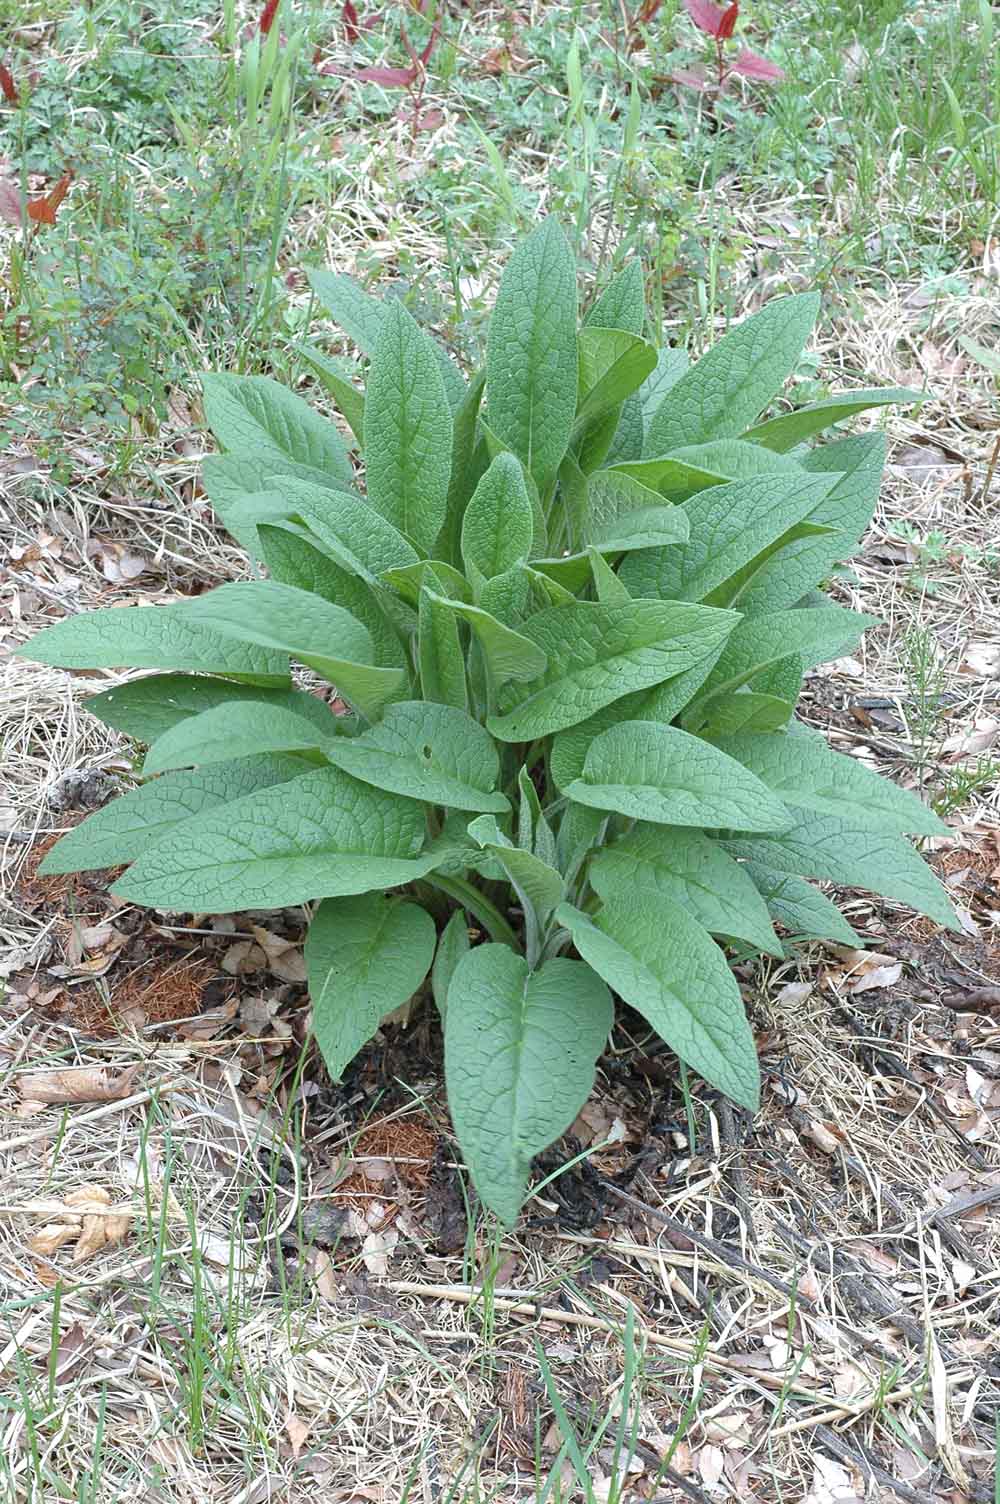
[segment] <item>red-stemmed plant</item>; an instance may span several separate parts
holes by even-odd
[[[697,65],[691,69],[677,69],[671,75],[674,81],[702,92],[721,92],[732,77],[737,76],[760,82],[772,83],[780,81],[785,77],[784,71],[769,59],[744,47],[733,57],[727,53],[726,44],[732,39],[739,16],[739,0],[723,6],[712,0],[684,0],[686,11],[699,30],[714,43],[714,76],[705,66]]]

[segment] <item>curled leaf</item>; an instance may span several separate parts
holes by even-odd
[[[4,64],[0,64],[0,88],[6,101],[15,106],[18,102],[18,92],[13,75]]]
[[[726,39],[733,35],[739,11],[738,0],[725,7],[718,5],[712,0],[685,0],[685,7],[694,24],[704,33],[718,39]]]
[[[267,0],[259,20],[259,31],[261,35],[267,36],[271,29],[281,0]]]
[[[345,39],[350,46],[359,41],[360,33],[359,15],[353,0],[344,0],[342,12],[342,22]]]

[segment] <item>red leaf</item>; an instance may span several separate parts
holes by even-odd
[[[12,74],[5,65],[0,64],[0,87],[7,102],[16,105],[18,101],[18,91]]]
[[[731,71],[749,79],[768,82],[776,82],[785,79],[784,70],[766,58],[747,49],[743,49],[731,65]]]
[[[418,76],[418,67],[399,68],[380,66],[370,66],[356,71],[353,75],[356,80],[375,82],[387,88],[409,88]]]
[[[738,0],[734,0],[728,7],[724,8],[714,3],[714,0],[684,0],[685,6],[692,20],[698,28],[707,34],[717,38],[726,38],[732,36],[738,15]]]
[[[721,19],[718,35],[720,39],[727,39],[733,36],[739,12],[738,0],[733,0],[733,3],[726,8]]]
[[[267,0],[259,20],[259,30],[262,35],[268,35],[272,27],[278,8],[280,0]]]
[[[342,12],[343,28],[346,42],[351,45],[357,42],[360,36],[359,16],[353,0],[344,0]]]
[[[27,201],[26,208],[28,218],[37,223],[55,225],[58,208],[67,194],[73,175],[67,170],[47,195]]]

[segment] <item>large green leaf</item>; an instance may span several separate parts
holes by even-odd
[[[260,459],[271,466],[284,460],[306,466],[348,487],[353,484],[353,471],[347,450],[336,428],[286,387],[266,376],[244,376],[217,373],[203,376],[205,420],[220,444],[239,458]]]
[[[742,865],[732,860],[719,845],[696,830],[639,823],[619,840],[595,853],[589,869],[590,884],[605,902],[627,901],[638,892],[654,903],[662,898],[681,905],[711,934],[741,939],[768,954],[780,956],[784,953],[772,927],[764,901]]]
[[[791,804],[844,818],[864,816],[872,830],[936,836],[947,832],[947,827],[917,796],[875,773],[855,759],[830,750],[822,736],[797,728],[794,733],[763,735],[736,735],[715,739],[717,747],[749,769],[779,796]]]
[[[614,468],[598,471],[589,477],[587,495],[588,506],[587,541],[592,543],[601,535],[608,535],[632,513],[663,507],[663,498],[659,493],[623,472]],[[678,507],[675,514],[680,518],[686,514]]]
[[[828,579],[849,548],[849,539],[845,533],[830,531],[813,533],[812,517],[803,529],[794,529],[764,557],[756,561],[753,575],[746,580],[736,603],[745,615],[760,615],[788,609],[804,599],[810,591]]]
[[[714,668],[705,683],[701,697],[735,689],[767,667],[792,654],[800,654],[804,667],[810,667],[843,653],[853,646],[867,628],[878,623],[876,618],[833,605],[824,607],[785,610],[757,617],[743,618],[730,636]]]
[[[547,609],[528,619],[520,630],[547,655],[548,665],[542,676],[501,695],[500,714],[489,719],[490,730],[503,741],[527,741],[575,724],[630,692],[651,686],[691,666],[726,638],[738,619],[735,614],[705,607],[652,601],[637,601],[618,605],[585,602]]]
[[[558,733],[551,744],[549,763],[551,776],[558,787],[564,790],[572,780],[582,777],[587,751],[597,736],[623,720],[657,721],[668,724],[695,696],[717,660],[722,648],[721,643],[689,669],[653,687],[630,694],[604,708],[585,720]]]
[[[343,492],[324,492],[301,481],[290,480],[282,484],[284,493],[315,537],[343,568],[357,575],[371,585],[376,583],[379,575],[390,569],[405,568],[418,562],[418,554],[410,541],[387,519],[357,496]]]
[[[324,749],[330,761],[367,783],[416,799],[461,810],[506,812],[509,808],[506,797],[495,790],[500,768],[496,747],[486,730],[462,710],[449,705],[412,701],[389,706],[382,720],[358,737],[342,738]]]
[[[817,402],[774,417],[747,430],[742,437],[778,452],[785,452],[819,432],[871,408],[896,404],[907,406],[927,400],[928,393],[904,388],[877,388],[837,394]]]
[[[724,956],[699,923],[681,905],[660,897],[654,901],[639,894],[606,904],[593,920],[566,903],[556,911],[556,918],[569,931],[578,952],[630,1006],[638,1010],[683,1061],[741,1105],[754,1112],[759,1104],[759,1070],[754,1044],[738,988]]]
[[[707,742],[671,726],[653,722],[625,720],[603,732],[591,744],[585,759],[582,777],[568,784],[564,792],[576,802],[667,825],[756,830],[784,830],[793,817],[759,779]]]
[[[641,335],[645,321],[644,275],[641,263],[632,259],[601,293],[590,307],[583,320],[583,327],[589,328],[625,330],[635,335]]]
[[[458,909],[452,915],[439,938],[432,968],[432,990],[435,1003],[442,1021],[447,1017],[447,995],[454,972],[460,960],[470,949],[468,921],[464,910]]]
[[[450,598],[435,596],[436,605],[452,612],[470,625],[478,641],[491,674],[497,684],[513,679],[522,680],[532,679],[544,670],[547,660],[544,651],[532,640],[502,623],[482,608],[468,605]]]
[[[295,351],[307,362],[324,388],[334,400],[359,442],[363,444],[364,396],[354,384],[351,368],[327,355],[316,347],[302,343],[294,346]]]
[[[185,719],[218,705],[249,701],[265,704],[268,708],[289,709],[322,721],[331,714],[327,705],[317,697],[298,690],[272,690],[219,678],[179,674],[156,674],[127,683],[84,701],[87,709],[105,724],[148,744]]]
[[[668,454],[615,463],[610,469],[610,473],[623,475],[673,500],[680,500],[712,487],[764,475],[800,473],[802,468],[795,458],[777,454],[740,439],[722,439],[698,445],[683,446]]]
[[[460,636],[458,620],[445,597],[426,584],[419,591],[419,623],[418,644],[421,691],[425,700],[466,709],[468,702],[465,656]]]
[[[421,804],[374,788],[330,766],[232,802],[219,811],[178,825],[139,858],[113,888],[117,896],[152,907],[207,913],[235,912],[244,909],[294,906],[317,898],[344,896],[403,885],[431,871],[440,857],[420,854],[426,829]]]
[[[376,1031],[382,1018],[408,1001],[425,979],[434,955],[437,934],[430,915],[416,904],[389,899],[380,894],[370,893],[357,896],[325,899],[311,921],[305,946],[314,1033],[330,1075],[338,1080],[351,1060]]]
[[[577,396],[576,269],[573,254],[556,219],[546,219],[513,251],[502,278],[488,332],[486,368],[487,376],[487,417],[490,429],[515,453],[543,490],[565,454],[573,427]]]
[[[718,695],[706,702],[704,717],[698,724],[698,734],[709,740],[745,733],[765,733],[779,730],[789,722],[795,710],[794,702],[772,695],[753,692],[744,689]]]
[[[375,663],[379,666],[400,668],[406,666],[405,650],[390,619],[380,604],[384,592],[343,567],[303,537],[284,526],[262,525],[258,532],[262,555],[272,578],[281,583],[306,591],[347,610],[366,628],[372,640]]]
[[[648,454],[664,454],[680,446],[738,435],[766,407],[795,368],[819,310],[819,294],[806,293],[774,300],[721,338],[673,386],[650,420],[646,445]]]
[[[221,635],[287,652],[335,685],[343,696],[370,717],[404,688],[406,672],[399,668],[384,668],[373,665],[374,651],[369,632],[350,612],[306,591],[274,581],[228,583],[185,604],[185,610],[198,622],[204,622]]]
[[[336,736],[338,719],[329,709],[325,712],[328,728],[324,734],[314,717],[307,717],[290,708],[270,705],[265,702],[239,701],[207,709],[180,722],[157,739],[146,756],[142,771],[144,777],[167,770],[223,762],[242,756],[266,753],[319,751]]]
[[[296,510],[283,494],[286,479],[295,478],[316,486],[318,490],[344,489],[345,482],[338,476],[325,475],[308,466],[301,466],[279,456],[268,460],[263,457],[253,460],[233,454],[210,454],[202,462],[202,483],[215,512],[229,533],[255,558],[261,557],[257,529],[260,521],[277,522],[289,518]]]
[[[816,510],[812,519],[846,533],[843,557],[852,552],[870,522],[877,503],[885,461],[886,439],[883,433],[867,433],[819,446],[805,455],[801,463],[808,473],[838,473],[840,477],[836,485]]]
[[[345,274],[333,273],[323,268],[307,268],[307,276],[313,293],[329,315],[365,355],[372,356],[380,331],[385,305],[365,291],[355,280]]]
[[[579,399],[576,423],[584,426],[612,408],[618,409],[626,397],[635,392],[656,367],[657,353],[655,348],[640,337],[623,329],[586,327],[579,334]]]
[[[290,755],[246,757],[200,770],[170,773],[115,799],[63,836],[45,856],[38,870],[44,874],[61,873],[116,866],[132,862],[180,823],[273,785],[286,783],[309,770],[301,759]]]
[[[763,899],[772,918],[788,931],[792,939],[828,939],[840,944],[855,945],[861,940],[834,903],[805,880],[787,873],[774,872],[756,862],[744,862],[739,865],[753,883]]]
[[[466,508],[461,531],[461,552],[468,576],[481,589],[483,583],[510,570],[528,558],[532,547],[534,526],[533,511],[520,462],[513,454],[503,453],[496,457],[480,480]]]
[[[540,857],[513,844],[499,829],[493,816],[485,815],[469,823],[468,832],[481,848],[488,851],[500,864],[524,901],[530,903],[540,924],[544,921],[563,897],[564,881],[560,873]]]
[[[445,1066],[449,1103],[456,1134],[480,1198],[509,1228],[516,1221],[526,1190],[532,1159],[565,1131],[584,1104],[593,1084],[595,1063],[612,1025],[611,995],[589,968],[578,962],[556,957],[532,974],[524,959],[503,945],[487,944],[470,951],[457,964],[449,986],[445,1032]]]
[[[351,277],[312,267],[307,273],[313,292],[334,321],[343,329],[362,352],[370,357],[374,355],[383,324],[392,304],[390,300],[380,301],[367,292]],[[457,407],[464,397],[465,389],[461,376],[445,352],[436,345],[431,344],[452,407]]]
[[[796,525],[804,521],[833,484],[832,477],[809,477],[802,475],[771,475],[706,489],[688,500],[683,509],[689,524],[689,537],[683,545],[635,553],[621,565],[622,578],[634,596],[697,601],[710,599],[712,604],[731,604],[765,558]]]
[[[366,387],[364,424],[367,491],[370,504],[424,550],[430,552],[445,520],[451,463],[452,417],[441,373],[431,343],[397,299],[387,306],[374,350]]]
[[[737,837],[726,841],[726,849],[738,859],[756,863],[771,870],[868,889],[908,905],[924,913],[945,927],[958,930],[960,926],[946,891],[904,836],[876,831],[863,815],[849,820],[793,808],[794,825],[776,835]]]
[[[14,650],[20,656],[66,668],[130,667],[187,670],[238,676],[265,686],[283,687],[289,683],[288,654],[217,630],[205,618],[197,619],[191,614],[191,601],[175,605],[142,607],[107,608],[65,618]]]

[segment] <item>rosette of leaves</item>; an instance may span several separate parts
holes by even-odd
[[[112,891],[135,904],[199,914],[313,904],[306,950],[316,1039],[333,1077],[427,978],[444,1021],[446,1083],[455,1130],[480,1198],[509,1225],[523,1203],[532,1157],[563,1133],[587,1097],[612,1020],[613,993],[639,1013],[694,1072],[750,1110],[759,1102],[757,1054],[728,957],[776,954],[802,936],[854,943],[853,929],[811,880],[865,886],[954,926],[949,898],[906,838],[942,829],[927,807],[795,721],[804,672],[852,648],[871,621],[821,593],[867,527],[879,487],[884,441],[875,431],[810,447],[813,437],[868,407],[920,400],[916,391],[855,391],[765,417],[796,364],[818,311],[813,293],[777,299],[733,328],[698,361],[649,341],[641,268],[629,264],[578,321],[576,264],[558,223],[547,220],[512,253],[499,289],[481,369],[468,380],[398,301],[377,302],[344,276],[314,272],[313,291],[364,355],[364,376],[315,350],[304,352],[346,420],[341,429],[272,379],[218,374],[204,380],[205,415],[222,451],[205,462],[204,485],[225,525],[259,563],[258,576],[172,605],[101,610],[44,629],[22,652],[52,665],[155,670],[88,701],[96,716],[148,746],[138,786],[67,834],[44,859],[45,873],[128,864]],[[333,685],[350,712],[336,716],[316,689]]]

